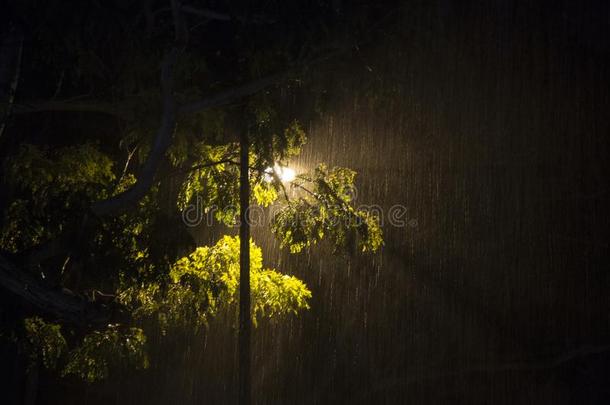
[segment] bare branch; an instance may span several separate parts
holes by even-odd
[[[127,148],[127,157],[121,174],[118,178],[115,185],[119,186],[127,174],[128,169],[131,161],[138,148],[139,144],[136,144],[131,151]]]

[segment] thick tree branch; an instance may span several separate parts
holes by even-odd
[[[231,88],[201,100],[183,105],[179,107],[178,112],[184,114],[192,113],[215,107],[226,105],[247,96],[250,96],[288,79],[300,71],[306,70],[346,52],[349,48],[332,48],[327,52],[321,55],[308,61],[304,61],[300,64],[292,67],[282,72],[276,73],[242,85],[237,87]]]
[[[27,114],[43,112],[87,112],[105,114],[128,120],[133,118],[128,108],[122,108],[120,103],[114,103],[98,101],[50,100],[48,101],[32,101],[25,103],[18,103],[13,105],[13,114]],[[225,105],[230,103],[241,97],[253,94],[280,81],[283,76],[279,74],[260,79],[240,86],[223,91],[198,101],[183,105],[179,109],[179,113],[190,113]]]
[[[49,314],[63,321],[80,325],[100,325],[108,322],[110,314],[103,310],[100,306],[81,297],[53,288],[23,269],[18,268],[0,255],[0,286],[5,290],[14,294],[43,313]]]
[[[99,216],[110,215],[127,209],[143,198],[153,184],[154,178],[160,163],[170,145],[176,122],[176,113],[188,114],[226,105],[259,92],[280,82],[286,78],[291,71],[271,75],[215,94],[211,96],[195,102],[176,107],[173,95],[173,88],[171,79],[173,67],[177,58],[178,50],[174,49],[166,58],[162,66],[161,84],[162,88],[163,110],[161,125],[157,132],[153,146],[134,186],[126,191],[109,199],[96,202],[92,205],[92,211]],[[16,113],[43,111],[81,111],[102,112],[118,116],[124,115],[120,110],[110,104],[98,103],[88,103],[54,102],[50,101],[30,107],[16,109]]]
[[[96,215],[101,216],[112,214],[125,210],[137,203],[148,191],[152,185],[159,165],[171,143],[172,136],[176,122],[176,113],[188,114],[229,104],[244,97],[254,94],[277,83],[286,77],[288,72],[273,75],[221,92],[199,101],[185,105],[179,108],[176,107],[173,95],[172,76],[172,69],[176,61],[178,50],[174,49],[168,56],[163,64],[161,81],[162,85],[163,113],[161,126],[157,132],[153,146],[135,185],[128,190],[112,198],[94,203],[91,208]]]
[[[152,185],[157,169],[170,145],[176,122],[176,109],[173,91],[173,68],[176,62],[178,55],[178,51],[175,47],[166,57],[162,65],[161,74],[161,89],[163,104],[162,122],[160,127],[157,132],[154,143],[135,185],[129,189],[109,199],[96,202],[92,206],[92,211],[99,216],[109,215],[128,208],[138,202],[148,191]]]
[[[112,198],[94,203],[92,207],[93,212],[100,216],[112,214],[126,209],[138,202],[148,191],[152,185],[158,167],[171,143],[172,136],[176,121],[176,108],[171,90],[170,79],[171,71],[176,55],[164,63],[162,78],[163,96],[163,114],[162,123],[156,135],[154,144],[135,185],[128,190]],[[275,84],[286,75],[274,75],[234,88],[221,92],[197,102],[185,105],[177,110],[181,113],[192,113],[206,109],[225,105],[258,92]],[[173,53],[178,53],[174,49]]]
[[[179,112],[183,114],[187,114],[196,112],[211,108],[217,107],[229,104],[238,100],[244,97],[252,95],[259,92],[280,82],[287,76],[287,72],[275,74],[241,85],[237,87],[228,89],[211,96],[198,101],[183,105],[179,108]]]
[[[28,250],[21,253],[20,256],[24,258],[25,266],[29,269],[34,269],[44,261],[65,252],[66,242],[63,237],[59,237],[38,245]]]

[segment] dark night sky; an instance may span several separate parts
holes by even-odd
[[[285,323],[262,325],[254,331],[253,392],[260,404],[401,404],[610,404],[610,301],[608,188],[610,145],[610,8],[606,2],[550,1],[475,1],[439,0],[432,2],[406,2],[391,29],[377,33],[374,41],[327,72],[328,110],[307,124],[309,141],[294,167],[305,169],[322,162],[350,167],[358,172],[358,204],[378,204],[386,214],[397,203],[406,207],[407,226],[384,225],[385,247],[371,258],[320,252],[296,256],[281,251],[267,230],[254,229],[254,239],[264,249],[267,262],[306,281],[313,293],[312,309]],[[97,403],[114,404],[231,403],[235,396],[235,350],[231,326],[220,324],[202,341],[165,353],[156,369],[92,387],[48,379],[41,381],[39,403]],[[204,229],[194,231],[200,244],[212,242],[217,236]]]

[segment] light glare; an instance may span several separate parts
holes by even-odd
[[[280,168],[279,176],[283,182],[290,182],[294,180],[296,176],[295,172],[292,168],[286,167],[282,168]]]
[[[296,179],[296,173],[294,169],[287,167],[283,167],[277,164],[272,168],[270,167],[265,170],[265,181],[270,182],[274,179],[273,172],[283,182],[290,182]]]

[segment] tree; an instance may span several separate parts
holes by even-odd
[[[246,209],[251,203],[280,206],[271,228],[283,245],[295,254],[327,238],[337,250],[353,245],[364,251],[376,251],[381,244],[381,231],[375,217],[353,207],[350,193],[356,173],[346,168],[327,168],[324,164],[286,184],[270,168],[285,164],[299,153],[306,137],[293,112],[283,107],[287,94],[306,93],[315,106],[321,98],[313,69],[350,49],[351,42],[340,33],[339,15],[324,3],[297,2],[256,9],[238,3],[224,11],[210,10],[205,3],[143,1],[83,4],[12,2],[8,18],[23,31],[27,48],[20,72],[10,82],[14,93],[16,79],[21,81],[16,101],[6,100],[2,145],[3,167],[3,220],[0,232],[0,286],[26,306],[26,316],[17,334],[35,362],[91,381],[106,377],[114,367],[147,367],[146,328],[154,325],[169,334],[178,329],[204,330],[209,319],[236,304],[239,281],[249,275],[250,286],[241,283],[242,294],[252,291],[252,310],[245,300],[241,309],[257,318],[284,316],[307,308],[311,293],[302,281],[262,267],[261,253],[244,229],[239,238],[224,236],[214,246],[195,247],[179,213],[199,198],[203,210],[213,210],[218,222],[234,225],[238,208],[242,207],[241,223],[246,224]],[[52,138],[31,125],[31,116],[44,123]],[[348,24],[367,24],[354,18]],[[308,82],[312,91],[299,85]],[[289,197],[288,186],[296,196]]]

